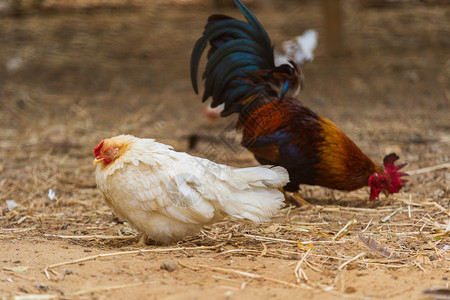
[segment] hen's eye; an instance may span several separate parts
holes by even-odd
[[[110,155],[111,153],[111,149],[107,149],[105,152],[105,155]]]

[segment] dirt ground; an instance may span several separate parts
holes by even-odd
[[[233,125],[233,116],[210,126],[201,113],[204,106],[191,88],[189,76],[190,51],[202,31],[207,16],[218,12],[242,18],[235,8],[215,9],[202,1],[154,2],[140,6],[109,7],[102,5],[91,8],[56,7],[52,2],[44,2],[44,9],[16,16],[0,15],[0,296],[4,299],[227,299],[325,299],[348,298],[429,299],[423,290],[439,287],[449,300],[450,269],[449,254],[450,176],[448,168],[450,149],[450,6],[432,2],[403,1],[398,5],[369,8],[350,0],[345,2],[345,53],[337,57],[328,56],[324,48],[322,11],[319,1],[256,1],[251,8],[265,27],[276,46],[310,28],[319,30],[319,44],[314,61],[304,67],[306,90],[299,95],[302,101],[339,125],[370,157],[379,162],[385,154],[395,150],[412,174],[402,193],[369,203],[367,189],[347,193],[332,191],[318,187],[302,186],[302,194],[312,204],[301,208],[286,207],[274,218],[273,223],[258,224],[228,218],[204,229],[201,234],[172,245],[149,245],[141,251],[135,247],[140,235],[114,217],[96,188],[92,163],[92,149],[104,138],[124,133],[153,138],[195,155],[241,167],[257,165],[251,154],[240,148],[231,148],[218,137]],[[217,138],[201,140],[194,150],[188,150],[188,137],[193,133]],[[174,262],[175,270],[160,269],[167,260]],[[362,240],[377,244],[374,251],[365,247]],[[9,211],[6,200],[12,200],[19,205]],[[49,190],[55,191],[55,199],[50,199]],[[344,226],[355,223],[348,231]]]

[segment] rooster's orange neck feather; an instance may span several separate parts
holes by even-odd
[[[315,165],[317,174],[320,178],[320,185],[331,187],[335,189],[346,190],[354,190],[368,185],[368,178],[375,172],[382,172],[382,169],[378,166],[366,155],[362,152],[350,138],[332,122],[325,118],[321,117],[319,122],[321,129],[320,134],[323,139],[318,145],[317,150],[317,154],[321,161]]]

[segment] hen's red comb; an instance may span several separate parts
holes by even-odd
[[[104,143],[104,141],[100,142],[98,146],[93,150],[94,152],[95,157],[99,156],[100,152],[100,150],[102,147]]]
[[[396,166],[395,163],[399,158],[399,156],[395,153],[391,153],[387,155],[386,155],[383,161],[386,173],[390,176],[391,182],[388,189],[389,193],[391,194],[399,192],[402,187],[403,187],[403,183],[407,182],[409,180],[401,178],[404,176],[408,176],[408,174],[403,172],[399,172],[400,169],[407,165],[407,163],[404,163]]]

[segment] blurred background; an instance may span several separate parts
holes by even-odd
[[[0,0],[0,158],[0,200],[14,198],[18,202],[26,203],[45,198],[49,188],[56,190],[58,197],[87,198],[77,187],[95,187],[92,164],[92,148],[104,138],[124,133],[153,138],[172,145],[178,150],[239,166],[256,165],[252,155],[245,151],[233,151],[219,140],[214,141],[214,151],[206,150],[206,143],[200,142],[195,149],[188,149],[188,139],[193,133],[216,137],[234,122],[234,117],[222,119],[213,124],[208,123],[201,110],[206,105],[192,90],[189,75],[189,63],[192,47],[200,36],[209,15],[219,13],[244,19],[231,0],[127,0],[72,0]],[[338,124],[369,156],[380,162],[384,154],[395,150],[408,165],[409,170],[448,162],[450,137],[450,1],[420,0],[250,0],[244,2],[259,19],[269,34],[276,49],[285,41],[296,37],[309,28],[318,31],[318,44],[314,60],[304,66],[305,89],[298,98],[305,104]],[[448,197],[449,175],[443,171],[412,177],[405,191],[428,197]]]

